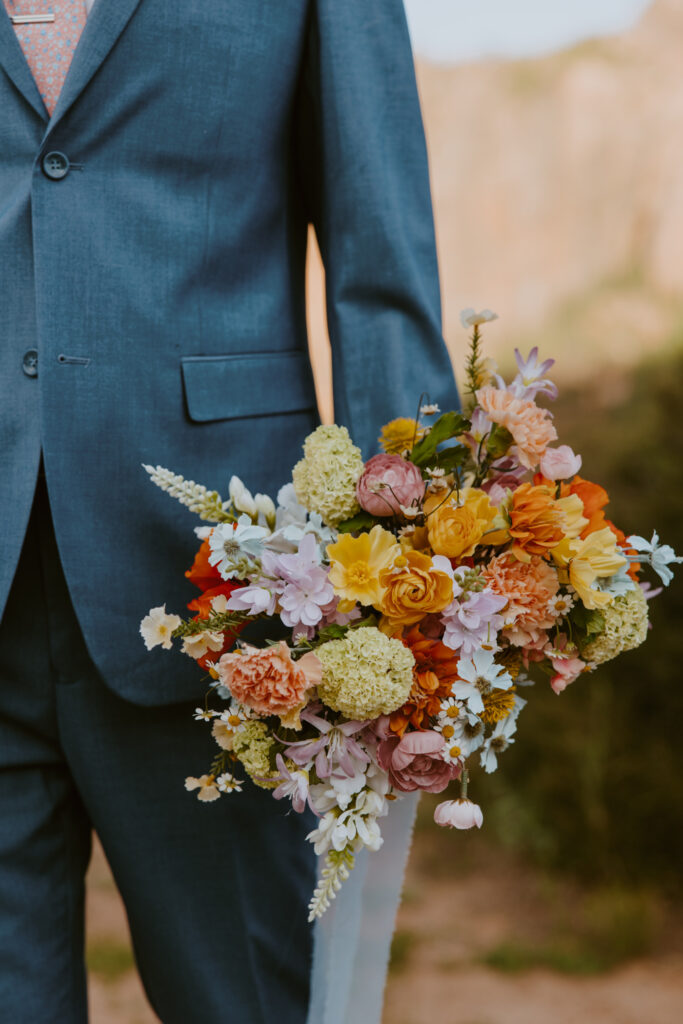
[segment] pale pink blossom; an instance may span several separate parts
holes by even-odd
[[[562,445],[555,448],[547,448],[540,460],[540,471],[546,479],[555,481],[569,479],[578,473],[582,464],[582,457],[574,453],[571,447],[567,445]]]
[[[450,827],[463,830],[474,827],[481,828],[483,821],[483,815],[480,806],[465,798],[461,798],[457,800],[445,801],[437,806],[434,813],[434,819],[437,824],[443,827]]]

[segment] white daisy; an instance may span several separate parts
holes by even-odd
[[[230,772],[225,772],[216,778],[216,785],[221,793],[242,792],[242,781],[237,779]]]
[[[194,721],[209,721],[218,716],[219,712],[211,710],[203,709],[201,707],[197,707],[193,714]]]
[[[494,689],[508,690],[513,684],[512,678],[504,667],[495,662],[495,655],[493,651],[479,648],[471,658],[460,658],[458,665],[458,673],[463,681],[456,681],[451,688],[453,696],[467,703],[469,710],[480,715],[484,709],[482,695],[487,695]]]

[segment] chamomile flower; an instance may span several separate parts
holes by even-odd
[[[550,608],[558,618],[566,616],[573,607],[575,603],[574,598],[571,593],[560,593],[553,598],[550,602]]]
[[[193,714],[194,721],[210,721],[219,715],[219,712],[212,710],[197,707]]]
[[[238,793],[242,791],[242,781],[237,779],[230,772],[225,772],[216,778],[215,782],[221,793],[239,792]]]

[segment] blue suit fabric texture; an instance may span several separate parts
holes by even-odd
[[[193,594],[182,573],[194,557],[193,515],[149,484],[141,465],[159,464],[225,493],[231,473],[271,496],[287,480],[304,438],[319,422],[305,326],[305,264],[309,223],[314,226],[325,266],[336,416],[369,456],[382,422],[413,413],[422,392],[446,409],[458,401],[443,338],[426,151],[402,0],[181,0],[95,0],[52,117],[47,114],[6,12],[0,4],[0,649],[0,817],[0,1021],[69,1024],[85,1019],[82,980],[82,888],[92,825],[99,832],[126,902],[143,982],[164,1023],[304,1024],[311,934],[302,926],[314,866],[304,836],[311,824],[253,788],[209,808],[182,792],[184,774],[201,772],[213,753],[209,733],[189,721],[190,708],[203,698],[201,675],[189,659],[162,651],[146,653],[138,631],[141,617],[155,604],[180,613]],[[32,985],[43,1002],[29,1005]]]

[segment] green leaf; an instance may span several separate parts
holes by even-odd
[[[598,610],[585,608],[582,604],[577,603],[572,609],[569,615],[570,620],[575,629],[584,634],[587,641],[603,632],[605,627],[605,618],[603,613]]]
[[[349,533],[372,528],[376,524],[381,520],[364,511],[361,511],[349,519],[338,524],[336,529],[340,533]]]
[[[497,423],[493,428],[488,436],[486,443],[486,449],[488,453],[494,460],[500,458],[506,454],[513,442],[513,437],[509,430]]]
[[[468,448],[464,445],[458,444],[444,449],[437,453],[435,458],[429,468],[442,468],[448,474],[458,467],[463,465],[470,453]]]
[[[436,421],[427,435],[415,445],[409,459],[416,465],[423,468],[434,465],[438,446],[448,440],[459,436],[470,428],[470,421],[460,413],[450,411],[441,415]]]

